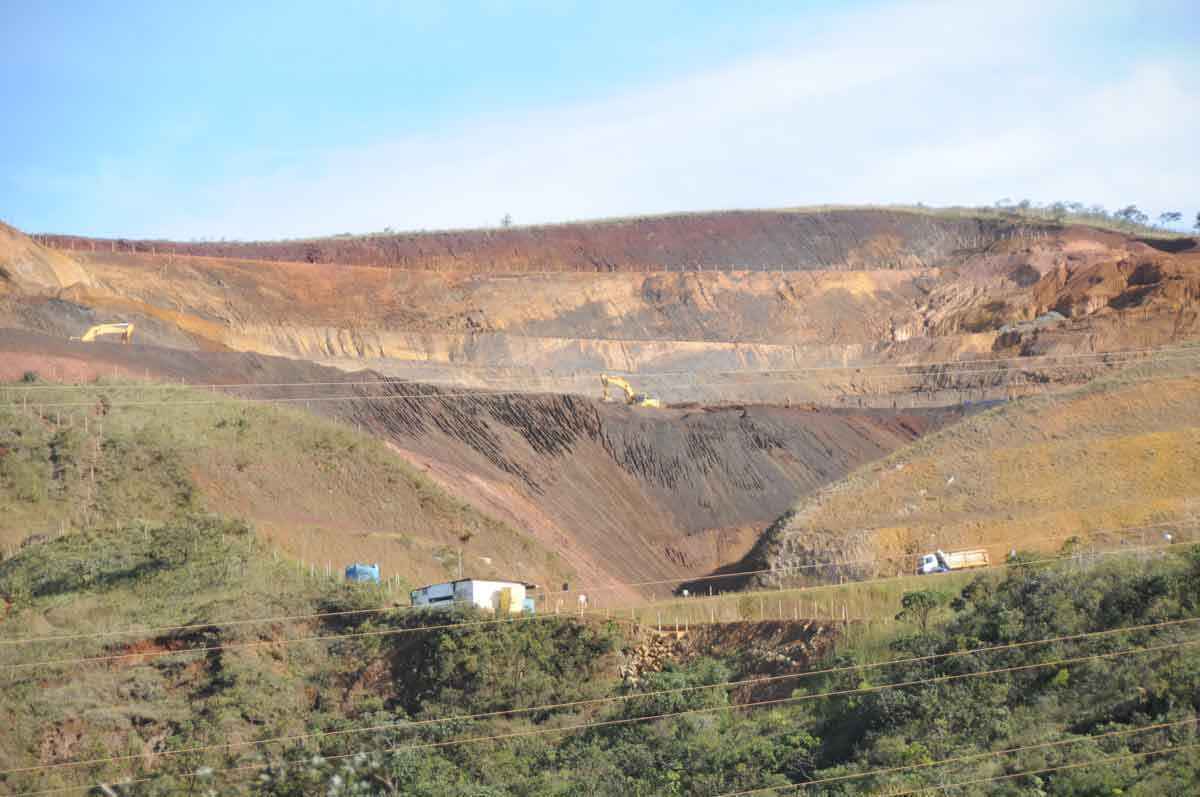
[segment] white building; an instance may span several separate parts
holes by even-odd
[[[519,614],[523,611],[533,611],[532,599],[527,599],[526,592],[536,586],[521,582],[472,579],[460,579],[455,581],[430,585],[410,592],[411,605],[448,608],[456,604],[472,604],[479,608],[500,613],[505,605],[509,614]]]

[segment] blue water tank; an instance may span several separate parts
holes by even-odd
[[[345,572],[346,579],[350,581],[380,583],[380,578],[379,566],[377,563],[369,565],[360,563],[356,563],[346,567]]]

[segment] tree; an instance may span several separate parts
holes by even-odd
[[[1130,224],[1137,225],[1145,225],[1149,219],[1148,215],[1141,211],[1135,204],[1131,204],[1115,212],[1115,217]]]
[[[1200,212],[1197,212],[1195,222],[1193,226],[1196,231],[1200,232]]]
[[[1179,222],[1182,218],[1182,213],[1173,211],[1169,212],[1164,212],[1159,215],[1158,219],[1160,226],[1169,226],[1174,223]]]
[[[920,628],[922,634],[926,634],[930,615],[938,608],[946,602],[946,596],[942,593],[932,590],[921,590],[904,593],[901,602],[902,610],[895,616],[898,621],[915,622]]]
[[[501,218],[501,225],[503,228],[507,228],[511,227],[513,222],[511,214],[507,213]]]

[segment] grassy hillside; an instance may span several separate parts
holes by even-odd
[[[249,522],[262,543],[318,569],[339,570],[351,561],[379,562],[386,573],[413,582],[439,580],[458,571],[458,549],[464,546],[464,569],[471,573],[558,580],[571,575],[552,552],[447,494],[374,437],[298,409],[241,402],[208,392],[158,384],[101,383],[79,387],[27,383],[0,385],[0,521],[0,545],[9,552],[27,538],[147,522],[163,522],[206,511]],[[42,405],[65,405],[38,411],[22,408],[29,401]]]
[[[429,797],[713,795],[814,780],[806,794],[894,793],[971,781],[967,795],[1151,795],[1191,793],[1200,781],[1200,759],[1193,746],[1166,756],[1153,752],[1195,743],[1200,660],[1186,653],[1200,640],[1191,619],[1200,616],[1200,551],[1184,550],[1146,560],[1123,558],[1098,563],[1076,558],[974,578],[956,594],[922,593],[899,618],[885,654],[843,645],[820,661],[778,661],[748,638],[712,656],[677,660],[631,684],[619,679],[619,651],[637,641],[616,627],[544,616],[514,623],[445,626],[446,616],[403,613],[349,615],[318,620],[230,625],[224,620],[372,606],[384,595],[301,577],[251,540],[245,527],[206,518],[56,538],[1,563],[0,670],[0,783],[15,793],[106,782],[115,794],[398,795]],[[756,696],[723,684],[753,676],[803,673],[809,667],[815,675],[775,682],[769,705],[731,710]],[[128,634],[12,645],[30,634],[116,631]],[[1013,647],[1017,643],[1155,624],[1159,628]],[[272,639],[358,633],[335,641],[263,645]],[[129,759],[19,772],[10,770],[113,757]],[[1022,772],[1082,763],[1087,766],[1030,776]],[[156,632],[150,627],[183,622],[197,628]],[[109,661],[75,662],[88,656],[125,656]],[[928,658],[879,666],[880,660]]]
[[[1100,380],[1074,391],[1020,399],[950,426],[859,470],[802,502],[770,529],[750,555],[748,566],[794,567],[820,561],[855,561],[883,556],[895,558],[878,568],[885,572],[911,569],[916,552],[986,545],[995,561],[1014,548],[1057,549],[1071,535],[1167,522],[1193,523],[1200,511],[1200,379],[1193,366],[1177,365]],[[1151,529],[1125,536],[1125,543],[1160,543],[1163,531]],[[1122,534],[1094,538],[1109,545],[1118,542]]]

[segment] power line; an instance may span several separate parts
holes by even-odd
[[[951,361],[908,366],[875,364],[777,369],[712,370],[704,369],[690,371],[650,372],[597,371],[573,374],[520,375],[492,378],[492,382],[527,382],[540,380],[563,381],[576,381],[595,378],[602,373],[622,373],[634,378],[679,377],[681,384],[693,385],[698,376],[720,375],[735,376],[762,376],[832,372],[860,372],[886,369],[900,372],[874,375],[875,379],[998,373],[1019,375],[1025,371],[1054,371],[1094,368],[1110,365],[1131,366],[1190,360],[1200,357],[1200,347],[1174,350],[1158,350],[1159,353],[1108,362],[1041,363],[1033,358],[1012,358],[1018,367],[1005,368],[985,365],[990,362],[1003,362],[1008,360]],[[126,389],[131,390],[203,389],[228,391],[306,387],[361,387],[407,385],[425,385],[435,391],[439,385],[408,377],[382,377],[370,380],[310,381],[283,383],[141,383],[94,385],[82,384],[44,385],[5,384],[3,389],[25,391]],[[733,381],[718,383],[732,385],[801,382],[810,380],[775,380],[771,381]],[[1108,358],[1113,355],[1077,355],[1081,357],[1102,356]],[[486,391],[486,386],[476,389]]]
[[[379,751],[383,753],[442,748],[488,741],[496,741],[615,726],[719,712],[741,710],[763,706],[792,704],[823,698],[872,693],[935,683],[943,683],[990,676],[1113,658],[1119,656],[1151,653],[1177,649],[1200,643],[1200,638],[1148,647],[1134,647],[1110,652],[986,670],[937,676],[900,682],[758,701],[741,704],[691,709],[646,716],[580,723],[552,728],[543,728],[389,747]],[[91,788],[91,785],[18,793],[22,797]],[[265,769],[268,764],[256,764],[220,770],[212,770],[212,774]],[[358,752],[326,756],[324,760],[336,760],[354,757]],[[148,782],[151,777],[125,783]],[[200,772],[183,773],[194,777]]]
[[[86,633],[0,639],[0,647],[40,643],[130,635],[147,635],[212,628],[216,626],[232,626],[310,620],[378,613],[397,613],[425,609],[425,606],[385,606],[361,609],[211,621],[210,622]],[[785,567],[637,582],[622,582],[580,585],[573,589],[543,591],[546,597],[571,594],[689,582],[696,582],[775,573],[794,575],[799,571],[835,566],[863,565],[908,560],[912,555],[893,555],[851,560],[829,560]],[[1123,534],[1161,528],[1176,528],[1196,525],[1200,519],[1185,518],[1175,521],[1166,521],[1144,525],[1087,530],[1040,537],[1040,541]],[[844,583],[790,588],[789,591],[809,591],[821,589],[832,589],[873,582],[866,579]],[[1022,538],[1009,538],[988,542],[960,543],[980,547],[996,547],[1021,542]],[[1006,563],[974,570],[988,570],[1009,565]],[[868,532],[878,529],[862,529],[855,531]],[[634,607],[618,607],[616,611]],[[372,533],[361,530],[353,533]],[[1062,561],[1057,559],[1041,561]]]
[[[169,657],[191,653],[210,653],[240,649],[292,645],[302,642],[326,642],[378,636],[390,636],[450,628],[465,628],[504,623],[519,623],[566,616],[552,615],[532,615],[519,617],[489,619],[405,628],[380,629],[349,634],[332,634],[280,640],[259,640],[251,642],[233,642],[201,647],[170,649],[166,651],[149,651],[64,659],[55,659],[0,665],[2,671],[24,670],[30,667],[53,666],[72,664],[91,664],[128,659],[145,659]],[[896,580],[896,575],[881,578],[852,582],[848,585],[823,585],[793,589],[793,592],[805,592],[865,585]],[[1024,562],[996,564],[973,570],[979,571],[1062,562],[1061,556]],[[1097,551],[1094,556],[1120,556],[1141,551],[1164,549],[1175,544],[1137,546],[1121,551]],[[581,616],[601,616],[598,611],[581,612]],[[207,628],[219,623],[207,623],[202,626]],[[620,619],[606,614],[605,619]],[[949,573],[932,575],[953,575]]]
[[[468,392],[390,393],[383,394],[286,396],[261,398],[257,397],[227,395],[223,400],[162,400],[110,401],[107,407],[153,407],[212,406],[233,400],[253,404],[282,404],[360,401],[364,402],[406,400],[439,401],[453,399],[485,400],[491,398],[534,395],[555,392],[530,388],[521,390],[491,390],[484,387],[472,389]],[[911,379],[926,376],[936,377],[940,376],[951,377],[962,375],[1005,374],[1017,377],[1002,384],[957,386],[951,385],[932,385],[938,390],[994,388],[1025,385],[1044,386],[1043,382],[1029,380],[1026,375],[1011,369],[989,369],[984,370],[925,375],[887,374],[869,377],[874,380]],[[48,409],[89,408],[97,406],[95,400],[79,402],[38,402],[24,404],[10,401],[6,406],[13,409]],[[713,387],[747,387],[752,386],[817,384],[812,380],[783,380],[751,380],[725,383]],[[418,383],[399,381],[390,384],[405,386]],[[678,384],[682,387],[704,386],[689,382]],[[1145,364],[1164,362],[1169,358],[1160,358]],[[1040,369],[1046,371],[1069,367],[1063,366]],[[1170,359],[1194,359],[1190,356]],[[431,390],[437,390],[438,386],[430,385]],[[570,393],[554,395],[584,395]]]
[[[260,640],[249,642],[230,642],[219,645],[104,655],[63,659],[54,659],[0,665],[0,671],[24,670],[30,667],[76,664],[92,664],[129,659],[145,659],[169,657],[191,653],[209,653],[239,649],[291,645],[303,642],[326,642],[376,636],[392,636],[400,634],[413,634],[421,631],[534,621],[555,617],[568,617],[571,615],[528,615],[519,617],[499,618],[405,628],[378,629],[347,634],[332,634],[299,637],[281,640]],[[814,592],[830,589],[865,586],[898,580],[909,576],[885,576],[878,579],[867,579],[832,585],[793,588],[790,592]],[[1021,562],[1006,562],[972,570],[978,572],[1063,562],[1062,556]],[[1122,556],[1137,552],[1164,549],[1175,546],[1174,542],[1165,544],[1133,546],[1123,550],[1093,552],[1091,556]],[[580,612],[580,616],[601,617],[599,610]],[[620,621],[620,616],[612,617],[612,610],[608,610],[603,617]],[[210,628],[223,623],[203,623],[199,628]],[[954,571],[948,573],[923,576],[953,575]],[[358,610],[364,613],[387,610]],[[639,607],[629,606],[630,611],[636,611]],[[617,611],[623,611],[627,607],[618,607]]]
[[[807,594],[824,590],[833,590],[851,587],[864,586],[897,580],[904,577],[889,577],[851,582],[844,584],[827,584],[788,590],[792,593],[802,592]],[[605,610],[603,616],[606,622],[638,624],[633,612],[640,610],[649,611],[654,604],[648,604],[640,607],[621,607]],[[989,572],[995,569],[1014,566],[1050,564],[1056,562],[1063,562],[1062,558],[1025,561],[1018,564],[1009,563],[983,568],[975,568],[976,572],[983,571]],[[450,626],[440,625],[438,626],[422,626],[405,629],[374,632],[374,636],[386,636],[396,634],[442,629]],[[452,625],[488,625],[533,619],[527,616],[520,618],[504,618],[461,623]],[[346,612],[331,613],[337,615],[379,612],[392,610],[403,611],[423,608],[425,607],[409,607],[354,610]],[[811,616],[804,619],[821,623],[838,623],[837,617],[823,618],[817,616]],[[702,621],[697,625],[721,625],[746,621],[740,619],[731,621],[715,620],[709,623]],[[578,616],[598,619],[602,616],[599,610],[579,612]],[[1095,555],[1134,553],[1144,549],[1136,548],[1130,550],[1117,550],[1105,552]],[[183,649],[172,651],[167,651],[155,655],[166,655],[193,652],[198,649]],[[289,644],[294,640],[269,640],[259,643],[263,645],[278,644]],[[126,702],[107,706],[108,710],[135,704]],[[0,666],[0,670],[34,665],[31,663],[23,665]],[[625,618],[611,612],[622,612],[628,609],[631,617]],[[145,653],[129,654],[128,658],[136,658],[149,655]],[[574,612],[562,615],[562,619],[574,619]],[[220,623],[200,624],[200,628],[210,628]],[[548,614],[537,616],[541,619],[560,616]],[[1144,546],[1144,548],[1161,548],[1165,545]],[[341,638],[337,636],[328,636],[330,640]],[[745,595],[752,596],[757,593],[739,593]],[[1174,624],[1178,621],[1168,621],[1167,625]],[[295,641],[314,641],[304,638]],[[215,649],[223,649],[224,646],[215,646]],[[678,627],[678,618],[674,622]],[[149,630],[140,633],[149,634]],[[953,575],[951,574],[935,574],[939,575]]]
[[[134,760],[150,756],[168,756],[258,746],[269,744],[408,728],[439,723],[474,721],[512,715],[597,705],[660,696],[723,688],[728,689],[887,667],[916,664],[1066,642],[1187,625],[1200,621],[1200,617],[1195,617],[1101,630],[929,655],[851,665],[726,682],[548,704],[536,706],[430,719],[380,724],[366,727],[317,732],[243,742],[201,746],[134,755],[117,756],[2,770],[0,776],[28,772]]]
[[[902,376],[924,375],[930,372],[951,374],[955,371],[941,371],[936,369],[1009,362],[1031,367],[1092,367],[1097,365],[1120,364],[1180,359],[1200,355],[1200,346],[1164,347],[1017,357],[948,360],[909,364],[875,363],[766,369],[703,369],[676,371],[628,371],[616,369],[562,373],[549,372],[520,374],[500,378],[500,381],[535,379],[574,380],[596,378],[601,373],[612,373],[639,378],[671,376],[726,376],[883,370],[903,370]],[[374,380],[313,381],[278,383],[188,383],[187,387],[198,389],[249,389],[315,386],[368,386],[394,383],[401,378],[385,376]],[[497,366],[419,361],[404,361],[416,367],[492,370],[514,370],[521,366]],[[71,389],[97,389],[97,386],[80,384],[45,385],[5,384],[3,389],[29,391]],[[177,385],[150,382],[130,385],[105,385],[104,388],[167,389],[181,387]],[[1075,366],[1058,360],[1112,359],[1117,362],[1081,363]],[[987,369],[1006,372],[1014,369]],[[1048,361],[1045,366],[1039,366],[1040,361]],[[658,344],[665,341],[647,340]]]
[[[417,393],[399,393],[255,397],[224,393],[225,399],[109,401],[108,407],[165,406],[207,406],[222,404],[231,399],[251,403],[278,403],[403,400],[483,399],[514,396],[525,396],[542,392],[532,387],[520,390],[494,390],[486,387],[472,388],[467,392],[439,392],[441,385],[401,379],[360,382],[223,385],[157,385],[144,387],[156,389],[176,388],[180,390],[200,391],[204,389],[228,391],[247,390],[269,387],[342,386],[358,387],[377,386],[397,387],[424,386],[429,392]],[[1006,375],[1012,377],[1003,386],[1024,385],[1044,385],[1039,381],[1029,381],[1029,374],[1022,369],[1002,368],[869,375],[869,380],[948,379],[961,376]],[[812,379],[757,379],[725,382],[707,385],[714,387],[746,387],[750,386],[820,384]],[[94,407],[96,402],[14,402],[5,405],[11,408],[52,409]],[[1157,357],[1118,363],[1130,367],[1200,359],[1199,351],[1193,354]],[[138,385],[99,387],[83,385],[66,385],[47,389],[136,390],[143,388]],[[1081,364],[1044,365],[1036,370],[1040,373],[1070,371],[1093,366]],[[969,385],[957,388],[952,385],[934,384],[937,389],[968,389],[998,387],[1002,385]],[[706,387],[691,377],[675,384],[680,387]],[[23,388],[5,385],[0,388],[6,390]],[[507,381],[530,381],[515,377]]]
[[[803,789],[815,785],[823,785],[885,774],[891,774],[935,767],[953,763],[997,757],[1031,750],[1065,746],[1115,737],[1196,724],[1200,719],[1194,718],[1173,722],[1152,724],[1130,729],[1116,730],[1099,734],[1079,736],[1075,738],[952,757],[935,761],[902,766],[882,768],[844,775],[720,794],[715,797],[745,797],[749,795],[770,794],[791,789]]]

